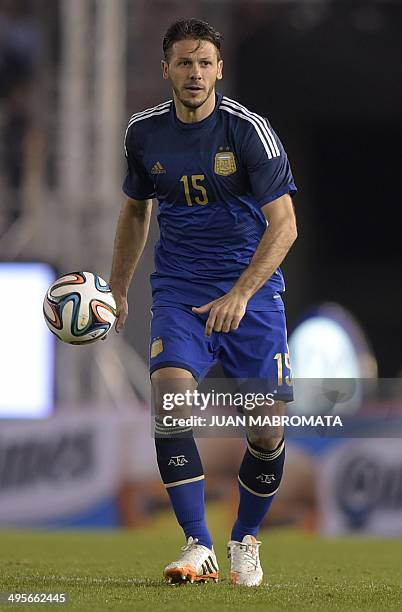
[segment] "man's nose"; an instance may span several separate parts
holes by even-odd
[[[190,74],[190,78],[195,79],[200,79],[201,77],[200,65],[196,62],[195,61],[192,65]]]

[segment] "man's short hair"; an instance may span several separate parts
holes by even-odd
[[[211,42],[216,47],[217,51],[218,61],[221,57],[220,52],[223,39],[223,35],[207,22],[193,18],[179,20],[171,24],[166,33],[163,39],[163,52],[166,61],[169,61],[170,50],[175,42],[188,39],[192,40],[207,41]]]

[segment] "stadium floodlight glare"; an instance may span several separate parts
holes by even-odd
[[[42,310],[43,295],[56,276],[49,265],[41,263],[0,263],[0,285],[2,292],[0,303],[0,317],[3,323],[1,336],[0,367],[1,384],[0,389],[0,418],[39,418],[47,416],[51,413],[53,405],[54,367],[54,339],[47,329],[43,319]]]
[[[293,366],[293,374],[295,378],[360,378],[360,369],[353,344],[347,333],[336,321],[324,316],[312,317],[301,324],[294,332],[289,343],[291,351]]]
[[[330,397],[336,395],[344,398],[337,406],[337,412],[344,414],[352,414],[358,409],[361,398],[362,378],[375,379],[377,375],[377,365],[368,342],[358,323],[347,310],[338,304],[326,303],[315,309],[301,321],[289,338],[289,344],[296,399],[290,410],[296,413],[304,411],[308,405],[311,413],[321,412],[324,406],[328,407]]]

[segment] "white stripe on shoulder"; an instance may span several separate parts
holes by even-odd
[[[130,121],[128,125],[128,128],[133,124],[139,121],[145,120],[149,118],[154,116],[161,115],[170,111],[170,105],[169,107],[163,108],[147,114],[145,115],[136,116],[132,119]]]
[[[254,127],[263,145],[269,159],[271,159],[274,157],[270,147],[258,124],[251,118],[238,111],[237,111],[230,107],[224,106],[221,102],[220,110],[223,110],[231,114],[239,117],[251,123]],[[277,155],[274,156],[277,157]]]
[[[124,141],[124,148],[125,154],[128,158],[128,153],[126,143],[128,131],[133,124],[139,121],[141,121],[149,118],[155,116],[170,112],[170,100],[169,103],[164,103],[165,105],[168,104],[168,106],[159,105],[159,107],[154,108],[158,110],[151,109],[147,109],[149,110],[133,115],[129,122],[125,132]],[[148,112],[152,110],[154,112]]]
[[[168,106],[171,104],[172,100],[168,100],[154,107],[149,108],[135,113],[130,117],[129,122],[136,117],[140,116],[156,111],[160,109]]]
[[[244,112],[248,116],[254,118],[259,124],[267,136],[268,140],[271,145],[271,150],[273,147],[273,153],[274,157],[281,155],[274,136],[268,126],[268,124],[265,118],[257,114],[252,112],[244,106],[238,102],[225,96],[223,98],[224,102],[233,108],[234,108]]]
[[[257,122],[266,136],[271,150],[273,155],[273,157],[280,156],[280,152],[276,142],[274,136],[268,126],[267,122],[265,118],[257,114],[250,111],[245,107],[236,101],[224,96],[221,101],[223,102],[232,108],[239,111],[252,118]]]

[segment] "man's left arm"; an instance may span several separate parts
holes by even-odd
[[[296,220],[292,200],[288,193],[270,203],[263,206],[262,211],[269,224],[249,265],[242,274],[234,287],[249,300],[255,292],[263,286],[281,264],[297,237]]]
[[[193,310],[198,314],[210,311],[205,331],[206,335],[210,336],[212,331],[225,332],[238,328],[239,324],[245,313],[248,301],[266,282],[280,265],[297,237],[296,220],[292,200],[289,194],[285,194],[275,200],[261,207],[262,211],[269,224],[263,235],[251,261],[231,290],[220,298]]]

